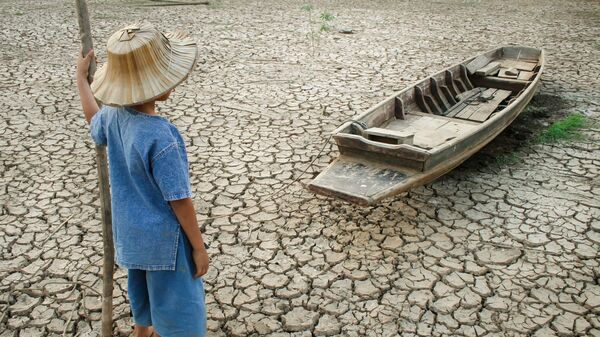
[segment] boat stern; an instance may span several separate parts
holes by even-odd
[[[334,161],[308,185],[309,190],[318,194],[340,198],[353,203],[365,206],[373,204],[384,198],[401,192],[409,188],[408,180],[414,173],[402,168],[373,162],[369,162],[348,156],[341,156]]]

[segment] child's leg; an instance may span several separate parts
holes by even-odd
[[[152,321],[155,329],[161,336],[176,337],[203,337],[206,332],[206,317],[204,291],[204,286],[201,278],[194,278],[195,266],[192,257],[192,248],[185,234],[181,232],[177,252],[176,271],[151,271],[147,272],[149,298],[151,306]]]
[[[131,310],[135,324],[137,329],[144,327],[150,327],[152,324],[152,320],[150,306],[147,283],[146,270],[128,269],[128,293]]]

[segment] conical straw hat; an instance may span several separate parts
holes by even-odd
[[[107,44],[108,60],[104,66],[96,72],[91,88],[96,98],[107,105],[128,106],[144,103],[157,98],[174,88],[186,78],[193,68],[196,60],[197,48],[196,43],[183,33],[168,33],[164,35],[147,22],[142,22],[131,25],[119,30],[110,37]]]

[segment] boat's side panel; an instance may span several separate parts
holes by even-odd
[[[425,159],[415,159],[413,155],[409,152],[412,158],[404,157],[400,157],[396,155],[392,155],[381,153],[382,152],[375,153],[372,151],[360,149],[354,146],[350,147],[344,146],[338,146],[341,155],[352,156],[352,157],[363,158],[364,161],[366,157],[370,159],[368,160],[376,161],[400,167],[403,167],[419,171],[423,170],[425,162]]]
[[[526,60],[539,61],[542,57],[543,52],[539,49],[529,47],[521,46],[508,46],[501,48],[503,58],[515,59]]]
[[[388,162],[397,165],[406,165],[406,167],[422,170],[424,162],[429,158],[429,152],[410,145],[402,144],[397,145],[385,144],[369,140],[359,135],[344,134],[334,136],[341,154],[350,154],[356,156],[361,156],[370,160],[378,160]]]

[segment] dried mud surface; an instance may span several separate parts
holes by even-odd
[[[315,1],[316,12],[333,12],[335,29],[352,29],[355,34],[323,33],[313,51],[308,38],[307,16],[297,1],[217,1],[208,6],[141,7],[149,2],[105,0],[89,2],[97,53],[102,61],[105,56],[104,43],[111,32],[130,21],[144,18],[161,27],[189,31],[199,43],[199,60],[195,71],[160,110],[181,129],[188,146],[195,201],[200,217],[217,216],[245,208],[239,214],[204,222],[205,237],[211,244],[212,267],[205,278],[209,336],[600,336],[600,271],[598,253],[600,245],[600,138],[597,124],[584,129],[585,140],[546,145],[533,142],[537,134],[555,120],[572,112],[582,112],[598,123],[600,79],[600,3],[592,1],[449,1],[422,2],[388,1]],[[94,152],[78,103],[74,81],[74,56],[78,49],[78,30],[72,1],[4,1],[0,3],[0,255],[0,337],[95,336],[99,334],[102,243]],[[303,178],[270,200],[269,194],[291,182],[304,171],[335,127],[410,83],[480,52],[511,42],[545,48],[548,61],[541,90],[528,111],[479,154],[436,182],[366,209],[311,194],[302,187],[338,154],[334,146],[329,145]],[[115,333],[127,337],[132,327],[126,294],[126,271],[117,269],[114,297]],[[520,161],[503,165],[494,158],[519,151]]]

